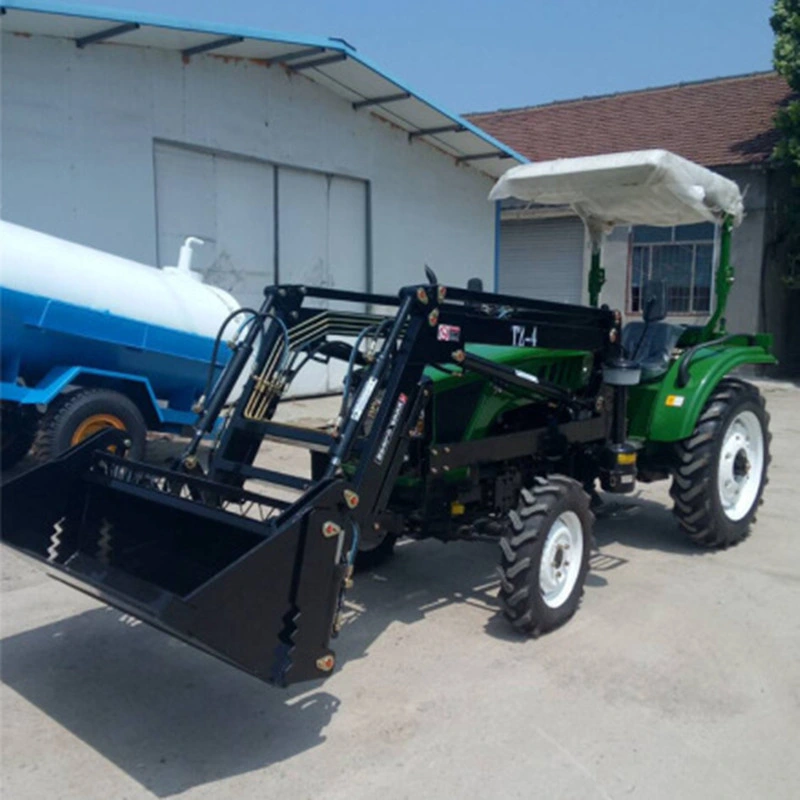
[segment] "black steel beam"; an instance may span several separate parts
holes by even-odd
[[[456,158],[456,163],[466,162],[491,158],[499,158],[503,159],[510,158],[510,155],[501,151],[495,151],[491,152],[483,153],[461,156]]]
[[[290,64],[291,69],[298,71],[311,68],[324,66],[330,64],[336,63],[347,59],[347,53],[338,53],[333,55],[327,56],[298,64]]]
[[[578,420],[561,424],[552,428],[548,427],[488,437],[480,440],[437,445],[430,449],[430,471],[435,475],[462,467],[511,459],[532,455],[541,449],[541,442],[549,437],[562,436],[569,442],[587,443],[605,440],[608,424],[607,412],[585,420]]]
[[[433,135],[451,132],[462,132],[467,130],[465,126],[460,124],[450,124],[452,125],[447,125],[413,131],[408,134],[410,140],[422,136]]]
[[[318,54],[324,52],[324,48],[320,47],[312,47],[296,50],[267,59],[272,64],[286,63],[290,61]]]
[[[232,44],[236,44],[244,41],[244,37],[240,36],[229,36],[182,50],[182,55],[187,58],[196,55],[224,47]]]
[[[76,48],[82,49],[90,44],[106,40],[140,28],[139,23],[125,23],[102,31],[75,39]]]
[[[410,98],[411,94],[408,92],[397,93],[373,98],[369,98],[359,101],[353,103],[352,106],[354,110],[373,105],[382,104],[404,100]]]

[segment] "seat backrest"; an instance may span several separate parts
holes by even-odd
[[[655,322],[648,325],[641,321],[633,321],[626,324],[622,332],[622,347],[627,358],[634,360],[636,364],[642,368],[644,379],[650,379],[660,376],[667,371],[672,351],[677,344],[686,326],[664,322]]]

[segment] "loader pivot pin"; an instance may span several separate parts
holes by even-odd
[[[339,525],[332,521],[327,521],[322,525],[322,530],[323,536],[327,538],[331,538],[339,535],[343,529]]]
[[[348,508],[353,509],[357,507],[360,499],[357,493],[349,489],[345,489],[343,492],[344,499],[346,504]]]
[[[324,672],[328,672],[332,671],[335,665],[335,659],[332,654],[328,654],[328,655],[321,657],[316,661],[316,665],[319,670]]]
[[[437,299],[439,303],[443,302],[446,296],[447,291],[445,286],[440,285],[437,290]]]
[[[433,327],[437,324],[439,317],[439,308],[435,308],[428,314],[428,321],[429,325]]]
[[[418,301],[423,304],[428,304],[429,300],[428,295],[426,291],[422,286],[417,289],[416,296]]]

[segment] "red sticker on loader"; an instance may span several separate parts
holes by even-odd
[[[437,340],[441,342],[458,342],[461,337],[461,330],[460,326],[443,324],[439,324],[437,330]]]

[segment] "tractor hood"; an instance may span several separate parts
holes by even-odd
[[[729,215],[737,226],[743,218],[742,195],[736,183],[706,168],[665,150],[640,151],[564,159],[520,165],[509,170],[499,179],[489,195],[490,200],[513,198],[544,205],[570,206],[585,222],[595,245],[599,244],[603,235],[619,224],[635,224],[665,226],[719,221]]]

